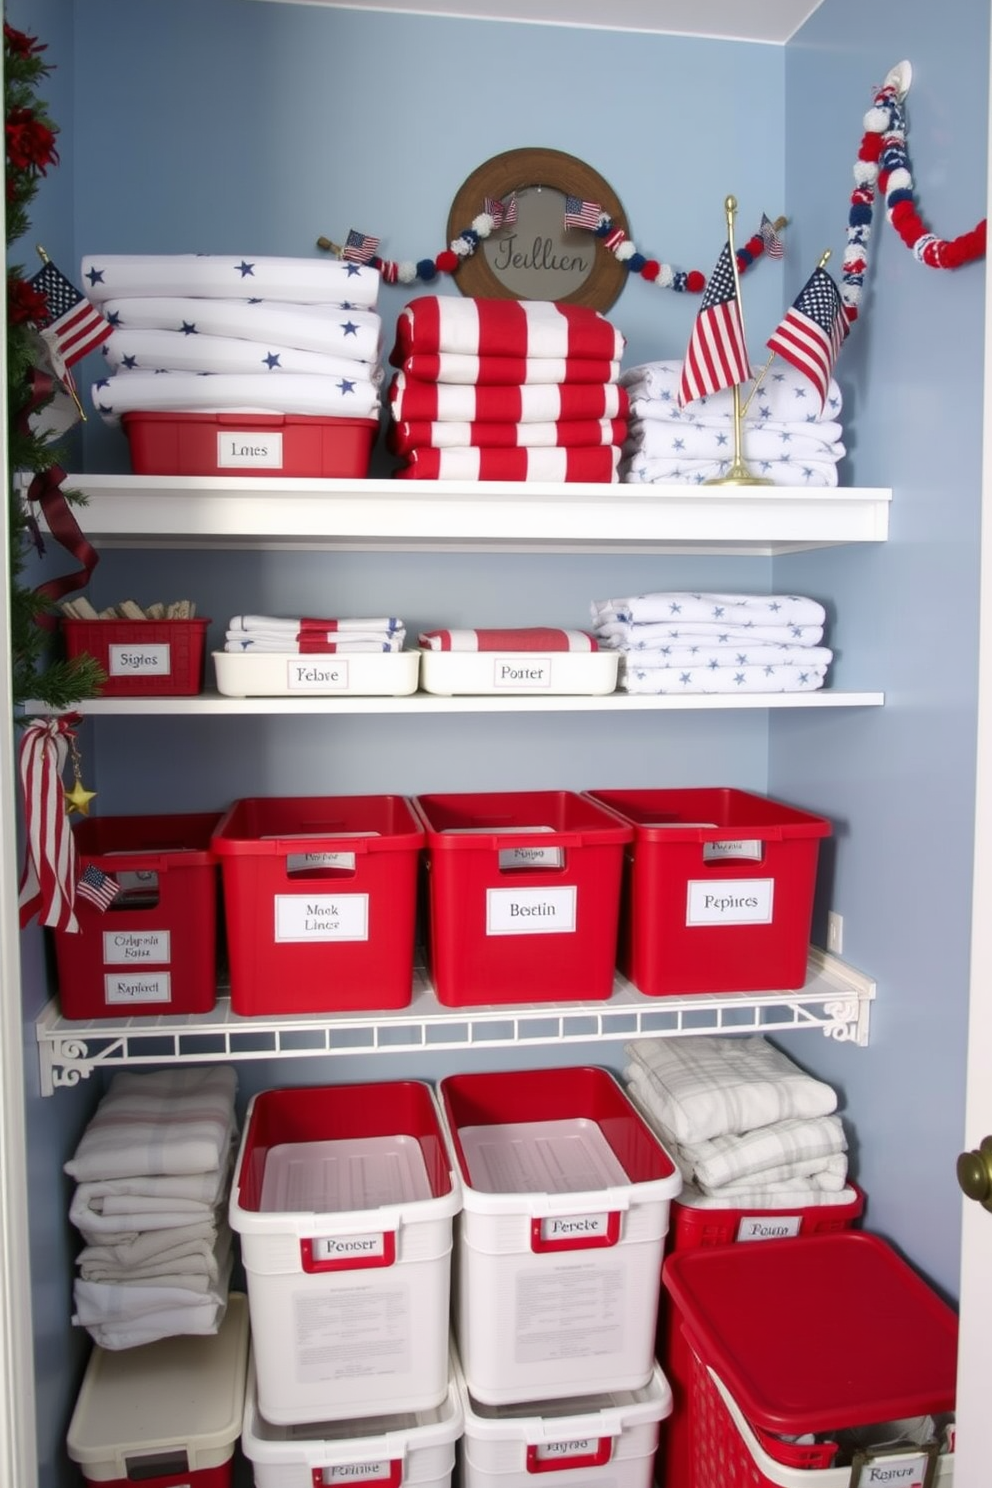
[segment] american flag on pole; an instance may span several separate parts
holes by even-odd
[[[49,318],[39,328],[44,339],[54,350],[68,369],[84,356],[100,347],[112,333],[113,326],[58,269],[51,261],[46,261],[41,269],[30,281],[32,287],[46,297]]]
[[[343,256],[345,260],[368,264],[375,257],[380,243],[380,239],[350,229],[343,250]]]
[[[780,355],[808,379],[820,395],[822,409],[825,403],[834,364],[840,348],[850,329],[838,289],[833,279],[822,267],[818,266],[781,322],[766,343],[773,353]]]
[[[747,381],[751,375],[729,243],[724,247],[706,288],[693,329],[683,364],[678,396],[680,406],[698,398]]]
[[[589,201],[585,201],[573,196],[567,196],[565,201],[564,224],[566,228],[574,227],[594,229],[598,226],[603,210],[599,203]]]
[[[763,212],[760,227],[760,234],[764,242],[765,248],[770,257],[781,259],[784,255],[784,243],[775,225]]]
[[[88,864],[76,884],[76,893],[96,906],[100,911],[106,911],[122,891],[119,882],[113,875],[105,873],[94,864]]]
[[[505,200],[486,196],[484,200],[484,211],[493,218],[497,229],[502,227],[515,225],[517,221],[517,198],[514,192]]]

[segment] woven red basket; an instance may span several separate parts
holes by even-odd
[[[67,658],[72,659],[85,654],[94,657],[108,675],[99,695],[107,697],[130,696],[182,696],[198,694],[202,689],[206,633],[211,620],[204,618],[191,620],[136,621],[112,619],[83,620],[65,619],[61,622]]]

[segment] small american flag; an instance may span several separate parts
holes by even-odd
[[[514,226],[517,221],[517,200],[515,192],[511,194],[505,201],[497,198],[485,197],[484,202],[484,211],[493,218],[497,229],[506,226]]]
[[[33,288],[45,296],[48,308],[48,319],[39,329],[49,345],[54,347],[66,367],[70,367],[87,354],[99,348],[112,333],[113,328],[103,314],[48,260],[30,282]]]
[[[729,243],[724,246],[715,269],[708,282],[693,329],[683,365],[678,396],[680,407],[695,399],[747,381],[751,375]]]
[[[760,227],[760,234],[764,242],[765,248],[770,257],[781,259],[784,255],[784,243],[776,227],[768,217],[763,212]]]
[[[380,243],[380,239],[350,229],[343,250],[343,256],[345,260],[368,264],[375,257]]]
[[[76,886],[76,892],[102,911],[106,911],[122,891],[116,878],[112,875],[105,873],[93,864],[89,864],[84,870]]]
[[[594,229],[598,226],[602,211],[600,204],[590,201],[585,201],[576,197],[567,196],[565,201],[564,222],[566,228],[575,227]]]
[[[820,395],[821,409],[825,403],[834,363],[849,329],[839,291],[833,279],[822,267],[818,266],[766,344],[773,352],[780,355],[808,379]]]

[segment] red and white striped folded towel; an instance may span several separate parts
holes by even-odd
[[[600,420],[589,419],[555,422],[511,423],[461,423],[453,421],[406,421],[386,426],[386,445],[393,453],[401,455],[418,448],[523,448],[558,447],[579,448],[622,445],[626,436],[627,423],[624,419]]]
[[[613,446],[574,449],[564,448],[481,449],[477,448],[435,449],[422,447],[410,451],[406,457],[408,463],[394,473],[397,478],[410,479],[541,482],[550,483],[618,483],[619,448]]]
[[[493,356],[621,359],[626,342],[620,331],[599,312],[588,307],[547,301],[529,301],[429,295],[412,300],[399,315],[391,361],[397,365],[414,352],[447,352],[484,357]]]
[[[617,382],[514,385],[456,384],[417,380],[402,372],[393,374],[388,390],[392,416],[398,421],[433,421],[523,423],[628,418],[630,399],[626,389]]]
[[[501,629],[474,629],[434,630],[420,633],[418,639],[421,647],[435,651],[484,652],[504,651],[511,652],[592,652],[600,650],[596,638],[586,631],[548,627],[522,627]]]
[[[621,368],[619,359],[566,357],[534,357],[506,355],[478,355],[442,352],[415,352],[393,364],[410,377],[429,382],[458,385],[519,386],[562,384],[604,384],[616,382]]]

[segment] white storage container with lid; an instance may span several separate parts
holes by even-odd
[[[461,1188],[450,1161],[433,1092],[424,1081],[401,1081],[264,1091],[250,1101],[228,1207],[231,1227],[239,1234],[249,1300],[259,1408],[265,1421],[293,1425],[438,1407],[449,1390],[449,1303],[453,1219],[461,1205]]]
[[[552,1488],[650,1488],[662,1421],[672,1413],[672,1394],[664,1374],[656,1364],[649,1382],[643,1389],[515,1405],[487,1406],[472,1399],[460,1368],[457,1375],[464,1419],[461,1488],[528,1488],[533,1474],[552,1473]]]
[[[452,1075],[439,1082],[442,1110],[463,1183],[454,1320],[460,1361],[471,1396],[490,1406],[644,1388],[654,1371],[656,1322],[662,1260],[671,1202],[681,1189],[681,1177],[671,1158],[608,1071],[592,1067]]]
[[[422,1411],[329,1422],[276,1426],[264,1420],[259,1411],[253,1358],[249,1367],[241,1441],[242,1453],[253,1464],[255,1488],[319,1488],[323,1485],[361,1484],[365,1488],[448,1488],[455,1463],[456,1444],[463,1432],[463,1417],[460,1394],[452,1371],[447,1395],[438,1407]]]
[[[233,1482],[233,1458],[243,1419],[248,1355],[249,1316],[246,1296],[233,1292],[217,1334],[173,1336],[128,1349],[114,1351],[93,1347],[67,1434],[67,1453],[80,1467],[87,1482],[115,1488],[140,1480],[148,1488],[163,1488],[180,1482],[190,1488],[228,1488]]]

